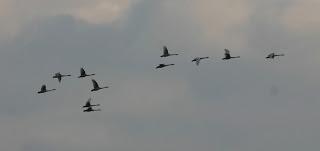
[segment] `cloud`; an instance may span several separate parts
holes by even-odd
[[[37,20],[52,16],[69,15],[86,22],[94,24],[106,24],[111,23],[121,18],[134,2],[139,2],[136,0],[94,0],[90,1],[80,0],[59,0],[55,1],[45,0],[15,1],[7,0],[0,0],[1,7],[0,16],[0,20],[2,23],[0,30],[4,35],[5,34],[4,38],[11,38],[17,34],[24,27],[29,24]]]
[[[319,30],[320,20],[318,16],[319,11],[320,7],[320,2],[316,0],[307,0],[301,1],[297,0],[299,1],[295,1],[290,5],[286,8],[282,17],[283,24],[292,32],[307,33],[313,32]]]
[[[198,1],[194,1],[189,5],[193,6],[189,8],[190,16],[198,25],[202,27],[203,32],[206,37],[207,35],[207,40],[216,41],[215,44],[219,44],[222,47],[228,45],[235,47],[243,48],[247,46],[247,42],[245,37],[245,33],[242,30],[249,20],[254,8],[250,0],[240,0],[236,1],[232,0],[219,1],[205,0]]]
[[[32,3],[21,2],[21,11],[37,17],[31,22],[18,19],[19,22],[28,22],[16,38],[9,42],[0,40],[0,66],[1,70],[0,89],[1,98],[0,105],[0,148],[9,151],[72,150],[83,151],[87,150],[98,151],[108,150],[119,151],[158,151],[162,150],[189,151],[235,150],[240,151],[273,150],[292,151],[299,150],[318,150],[320,136],[318,129],[320,113],[318,100],[319,80],[317,52],[318,38],[311,37],[307,39],[302,38],[283,28],[280,18],[283,8],[289,7],[288,3],[279,4],[277,0],[271,1],[222,1],[146,0],[134,5],[125,1],[63,1],[32,1]],[[93,78],[101,84],[111,88],[94,93],[89,92],[92,87],[90,78],[77,79],[81,65],[90,73],[97,73]],[[102,112],[83,113],[81,107],[89,97],[93,97],[93,102],[101,104]],[[288,48],[280,51],[287,56],[267,62],[264,57],[270,51],[269,47]],[[222,61],[223,47],[232,47],[235,55],[242,55],[239,60]],[[108,7],[118,6],[123,6],[124,10],[119,17],[99,15]],[[207,55],[212,58],[197,67],[191,62],[192,56]],[[179,56],[160,58],[161,48],[165,43],[172,52],[178,52]],[[44,82],[51,88],[58,88],[55,92],[42,95],[35,93]],[[51,77],[55,71],[74,75],[59,83]],[[153,68],[159,63],[175,63],[175,66],[159,70]],[[40,10],[27,10],[36,6]],[[116,23],[121,19],[121,29]],[[8,12],[17,10],[9,9],[1,11]],[[8,7],[18,3],[7,3]],[[35,11],[44,12],[38,15]]]

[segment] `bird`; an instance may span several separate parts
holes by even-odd
[[[240,56],[232,57],[230,54],[230,50],[226,49],[224,49],[225,53],[225,58],[222,58],[222,60],[228,60],[234,58],[240,58]]]
[[[156,68],[156,69],[161,68],[165,68],[163,67],[169,66],[176,65],[174,64],[159,64]]]
[[[84,78],[82,77],[92,76],[96,74],[86,74],[85,70],[83,69],[85,68],[81,68],[80,71],[80,76],[77,78]]]
[[[86,108],[88,109],[83,110],[83,112],[88,112],[101,111],[101,109],[94,109],[91,107]]]
[[[167,46],[163,46],[163,55],[159,56],[162,57],[166,57],[174,55],[179,55],[177,54],[170,54],[168,50]]]
[[[101,89],[108,88],[110,87],[105,86],[107,87],[99,87],[98,82],[97,84],[96,80],[92,79],[93,89],[90,91],[97,91]]]
[[[45,93],[47,92],[57,90],[55,89],[47,90],[46,85],[42,85],[41,88],[41,90],[37,92],[38,94]]]
[[[54,73],[56,74],[53,76],[53,78],[57,78],[60,84],[62,77],[70,76],[72,75],[62,75],[59,71],[58,73]]]
[[[192,62],[195,62],[197,66],[199,65],[201,60],[205,59],[209,59],[209,57],[197,57],[193,59]]]
[[[266,58],[267,59],[273,59],[278,56],[284,56],[284,54],[278,54],[273,53],[269,54]]]
[[[86,103],[82,108],[86,108],[94,106],[100,106],[100,104],[91,104],[91,100],[93,99],[89,98]]]

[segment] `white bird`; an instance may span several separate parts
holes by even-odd
[[[110,87],[105,86],[107,87],[99,87],[98,82],[97,84],[96,80],[92,79],[93,89],[90,91],[97,91],[101,89],[108,88]]]
[[[179,55],[177,54],[170,54],[168,50],[167,46],[163,46],[163,55],[159,56],[162,57],[166,57],[174,55]]]
[[[175,65],[173,64],[159,64],[156,68],[156,69],[160,68],[164,68],[165,67]]]
[[[88,112],[101,111],[101,109],[94,109],[91,107],[86,108],[88,109],[83,110],[83,112]]]
[[[56,74],[53,76],[53,78],[57,78],[60,84],[62,77],[70,76],[72,75],[62,75],[59,71],[58,73],[54,73]]]
[[[40,93],[46,93],[47,92],[57,90],[55,89],[47,90],[46,85],[42,85],[41,88],[41,90],[36,93],[42,94]]]
[[[280,56],[284,56],[284,54],[278,54],[273,53],[269,54],[266,58],[267,59],[274,59],[276,57]]]
[[[232,57],[230,54],[230,50],[226,49],[224,49],[225,53],[225,58],[222,58],[222,60],[228,60],[234,58],[240,58],[240,56]]]
[[[100,104],[91,104],[91,100],[93,99],[89,98],[86,103],[82,108],[85,108],[95,106],[100,106]]]
[[[197,57],[193,59],[192,62],[195,62],[197,66],[199,65],[201,60],[205,59],[209,59],[209,57]]]
[[[81,68],[80,70],[80,74],[79,78],[87,77],[88,76],[92,76],[96,74],[86,74],[85,70],[83,69],[85,68]]]

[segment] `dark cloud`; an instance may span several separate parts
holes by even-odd
[[[0,146],[9,151],[14,150],[26,151],[31,150],[78,150],[122,150],[185,150],[230,150],[245,151],[268,150],[314,150],[319,147],[318,143],[320,135],[317,131],[320,116],[318,98],[319,82],[317,42],[318,35],[298,35],[287,30],[278,17],[291,1],[250,2],[250,6],[254,6],[251,16],[238,26],[234,25],[219,33],[230,34],[222,38],[230,38],[230,45],[224,46],[230,48],[233,54],[242,56],[239,60],[223,61],[223,46],[212,40],[212,30],[205,28],[199,20],[190,15],[191,2],[173,1],[142,1],[129,9],[127,17],[112,24],[90,24],[67,15],[61,15],[39,19],[29,24],[17,38],[11,42],[1,41],[0,67],[2,72],[0,90],[2,98],[0,105],[0,118],[3,124],[0,129]],[[102,84],[109,85],[109,89],[90,94],[91,85],[90,78],[81,80],[74,77],[63,79],[61,85],[51,76],[56,72],[68,73],[77,76],[82,65],[89,72],[98,74],[94,78]],[[89,97],[93,97],[93,102],[101,104],[102,112],[83,114],[80,108]],[[160,59],[162,44],[181,55]],[[287,55],[272,61],[264,60],[272,48]],[[211,60],[204,61],[198,68],[190,60],[197,55],[211,56]],[[41,95],[35,94],[42,84],[47,84],[49,88],[57,88],[56,92]],[[160,63],[176,63],[174,67],[155,71],[154,66]],[[232,36],[238,36],[245,45],[237,45],[239,39]],[[207,1],[198,1],[205,4]],[[211,36],[206,35],[209,31]]]

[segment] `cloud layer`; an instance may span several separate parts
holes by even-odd
[[[285,0],[257,1],[245,0],[231,1],[205,0],[195,1],[173,0],[92,0],[45,1],[33,0],[27,2],[1,0],[0,19],[3,23],[0,29],[0,58],[1,79],[0,92],[2,99],[0,103],[0,149],[8,151],[56,151],[61,150],[80,151],[91,150],[140,151],[159,150],[192,151],[196,150],[205,151],[219,150],[238,151],[277,150],[287,151],[318,150],[320,135],[318,128],[320,115],[318,97],[320,71],[318,72],[319,63],[317,18],[313,17],[317,10],[317,1],[299,1]],[[97,73],[93,78],[103,85],[111,88],[94,93],[90,93],[91,85],[90,78],[77,79],[80,67],[84,67],[88,73]],[[101,104],[102,112],[84,114],[80,108],[89,97],[93,97],[93,102]],[[222,61],[224,47],[229,48],[233,54],[242,56],[239,60]],[[170,51],[181,54],[164,59],[160,57],[163,45],[168,45]],[[49,88],[57,88],[56,92],[39,95],[35,93],[42,84],[47,84]],[[279,58],[272,61],[266,61],[264,56],[273,51],[285,53],[285,57]],[[198,67],[191,63],[191,59],[198,56],[210,56],[211,59],[204,62]],[[56,72],[74,75],[63,80],[61,85],[51,76]],[[158,63],[173,63],[176,65],[162,70],[153,69]],[[311,18],[301,17],[297,14],[305,14]]]

